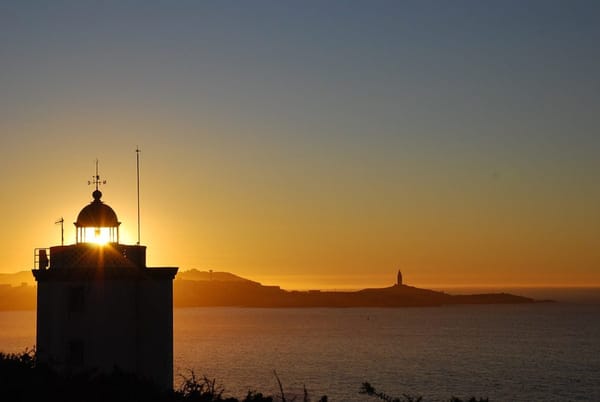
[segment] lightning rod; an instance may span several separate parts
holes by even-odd
[[[140,151],[139,147],[136,147],[136,161],[137,183],[137,224],[138,234],[137,245],[140,245],[140,193],[139,166],[139,155],[141,151]]]

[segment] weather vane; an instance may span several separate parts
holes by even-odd
[[[99,185],[108,183],[106,181],[106,180],[101,181],[100,178],[98,171],[98,160],[97,158],[95,162],[96,164],[96,172],[95,176],[92,177],[92,180],[88,181],[88,185],[94,184],[96,188],[96,190],[98,190]]]

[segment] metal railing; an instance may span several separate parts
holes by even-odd
[[[50,262],[50,248],[34,248],[34,269],[38,269],[43,270],[48,269]]]

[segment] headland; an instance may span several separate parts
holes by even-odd
[[[467,304],[501,304],[534,303],[538,300],[522,296],[505,293],[491,293],[460,295],[453,295],[443,292],[419,288],[402,284],[401,280],[392,286],[380,288],[370,288],[354,291],[329,291],[313,290],[303,291],[282,289],[278,286],[268,286],[224,272],[212,272],[193,270],[180,273],[174,282],[174,306],[180,307],[228,306],[247,307],[415,307]]]
[[[538,300],[528,297],[507,293],[450,294],[445,292],[420,288],[400,283],[380,288],[367,288],[355,291],[293,290],[285,290],[278,286],[269,286],[225,272],[215,272],[192,269],[180,272],[173,283],[173,307],[253,307],[278,308],[293,307],[297,308],[308,307],[415,307],[478,304],[501,304],[534,303],[547,300]],[[35,286],[31,272],[24,271],[13,274],[3,274],[0,278],[0,311],[15,310],[34,310],[36,305]]]

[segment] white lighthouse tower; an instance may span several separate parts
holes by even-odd
[[[173,325],[172,284],[178,267],[146,267],[146,247],[141,245],[124,245],[119,242],[119,223],[115,211],[101,200],[102,194],[98,188],[101,183],[96,167],[96,174],[92,182],[95,186],[93,201],[81,210],[75,222],[76,234],[75,244],[36,249],[35,267],[32,271],[37,283],[37,311],[36,350],[38,360],[49,364],[60,372],[69,373],[91,369],[108,372],[116,368],[153,381],[165,390],[173,387]]]

